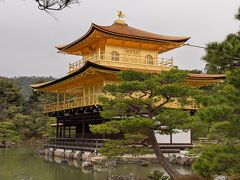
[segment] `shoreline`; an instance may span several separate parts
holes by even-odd
[[[159,162],[158,161],[155,154],[148,154],[135,156],[128,154],[126,154],[122,156],[115,157],[110,159],[105,156],[101,155],[97,155],[93,153],[80,151],[65,150],[61,149],[45,148],[47,149],[38,149],[38,154],[46,157],[55,158],[59,158],[65,160],[75,160],[81,162],[83,162],[83,167],[90,168],[94,165],[115,166],[118,164],[139,164],[142,166],[147,166],[151,164],[156,164]],[[193,162],[195,161],[196,157],[190,156],[187,155],[187,151],[182,151],[182,153],[164,154],[167,158],[171,164],[182,166],[186,166],[190,167]]]

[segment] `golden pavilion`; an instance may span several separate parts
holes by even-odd
[[[103,26],[92,24],[87,33],[78,39],[66,45],[56,47],[61,53],[79,56],[79,60],[69,64],[67,75],[56,80],[44,83],[32,85],[32,88],[38,91],[45,92],[55,93],[57,98],[56,102],[44,105],[44,113],[52,117],[56,117],[57,121],[54,127],[56,127],[56,138],[108,138],[107,136],[101,135],[95,135],[90,132],[89,128],[89,124],[96,124],[104,122],[99,112],[102,109],[97,97],[101,94],[101,90],[103,86],[109,83],[113,83],[117,81],[117,72],[124,70],[130,70],[157,73],[174,68],[173,58],[168,59],[161,57],[162,53],[181,47],[191,37],[185,37],[169,36],[151,33],[129,26],[123,19],[121,15],[111,26]],[[194,86],[205,86],[211,83],[218,82],[224,78],[224,75],[188,74],[187,81]],[[188,106],[187,109],[193,110],[197,108],[193,101],[192,105]]]

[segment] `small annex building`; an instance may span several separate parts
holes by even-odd
[[[130,70],[154,73],[160,73],[174,68],[173,58],[168,59],[161,57],[161,53],[163,53],[182,46],[191,37],[182,37],[161,35],[148,32],[130,26],[120,17],[111,26],[103,26],[92,24],[88,32],[78,39],[66,45],[56,47],[61,53],[79,56],[79,60],[74,63],[70,63],[68,69],[68,74],[65,76],[56,80],[44,83],[31,85],[33,89],[43,92],[48,92],[56,94],[56,102],[44,105],[43,110],[45,114],[56,118],[56,124],[52,125],[56,128],[56,139],[65,138],[65,140],[70,142],[72,138],[98,139],[109,138],[119,138],[114,135],[97,135],[90,132],[89,127],[90,124],[98,124],[103,122],[99,112],[102,109],[97,97],[101,94],[101,90],[103,86],[109,83],[113,83],[117,81],[117,72],[124,70]],[[195,86],[206,86],[209,84],[221,81],[226,77],[223,75],[189,74],[186,81]],[[185,109],[194,110],[197,108],[194,102]]]

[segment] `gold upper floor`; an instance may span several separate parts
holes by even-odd
[[[123,21],[115,21],[112,25],[108,26],[100,26],[93,23],[90,28],[85,35],[74,41],[66,45],[56,47],[62,53],[80,56],[80,60],[74,63],[69,63],[69,69],[68,73],[71,73],[82,67],[82,66],[86,61],[90,61],[100,65],[125,69],[133,69],[145,71],[156,71],[169,70],[173,66],[173,62],[172,58],[168,59],[160,58],[159,55],[164,52],[183,46],[185,42],[190,38],[188,37],[183,37],[169,36],[157,34],[152,33],[145,31],[129,26]]]
[[[111,67],[113,67],[125,69],[137,69],[145,71],[150,70],[157,71],[168,70],[172,68],[173,66],[173,58],[168,59],[166,58],[159,58],[156,52],[152,51],[142,51],[137,49],[133,49],[125,48],[127,49],[113,47],[112,48],[108,48],[109,52],[105,52],[100,50],[94,53],[87,56],[85,56],[81,59],[73,63],[69,63],[69,66],[68,73],[72,73],[79,69],[88,61],[90,61],[97,64],[106,66]]]

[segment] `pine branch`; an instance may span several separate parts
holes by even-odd
[[[133,105],[130,105],[131,110],[137,115],[140,115],[138,116],[146,118],[146,116],[144,116],[144,115],[140,113],[140,108]]]
[[[168,103],[171,98],[172,97],[166,97],[166,99],[163,103],[159,104],[156,108],[154,108],[156,112],[158,110],[163,106]]]
[[[44,10],[59,11],[65,8],[70,6],[72,4],[78,4],[79,2],[79,0],[36,0],[37,4],[38,2],[38,7],[40,10]]]

